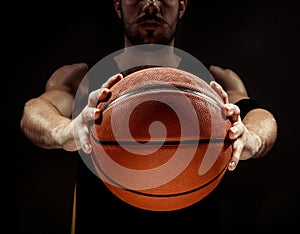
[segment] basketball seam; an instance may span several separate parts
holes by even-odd
[[[212,183],[220,177],[224,172],[227,168],[227,163],[226,165],[216,176],[206,183],[196,188],[185,192],[170,194],[149,194],[142,192],[126,188],[125,188],[114,181],[108,177],[98,165],[99,164],[93,163],[97,165],[96,166],[106,178],[108,180],[112,182],[116,186],[125,190],[132,193],[148,197],[155,197],[160,198],[169,197],[173,197],[182,196],[196,192]]]
[[[117,98],[111,102],[109,103],[101,109],[102,114],[109,108],[111,107],[118,102],[122,101],[123,100],[128,97],[134,96],[134,95],[142,93],[146,91],[152,91],[171,90],[179,90],[184,92],[187,93],[195,95],[199,97],[203,97],[209,101],[211,103],[221,109],[221,112],[223,119],[227,119],[227,117],[224,112],[222,107],[221,106],[218,102],[214,100],[210,97],[200,92],[193,90],[177,86],[173,86],[171,87],[159,87],[153,88],[153,87],[145,89],[136,90],[131,92],[126,93]],[[95,138],[95,137],[92,131],[91,130],[93,138]],[[162,142],[158,142],[159,145]],[[96,139],[94,139],[97,141],[100,141]],[[206,140],[210,140],[208,139],[203,139]],[[98,102],[97,107],[99,104]]]
[[[109,103],[101,109],[103,113],[106,109],[107,109],[114,105],[115,103],[119,102],[128,97],[134,96],[134,95],[142,93],[148,91],[152,92],[157,91],[166,90],[170,91],[170,90],[174,91],[178,90],[182,91],[186,93],[193,94],[197,96],[203,97],[216,106],[221,109],[222,109],[222,106],[216,101],[212,98],[198,91],[190,89],[177,86],[167,87],[163,86],[165,87],[160,87],[152,88],[154,87],[149,88],[141,89],[129,92],[122,95],[115,99],[111,102]],[[97,106],[99,104],[98,102]]]
[[[220,143],[222,142],[227,143],[231,143],[231,140],[227,138],[209,138],[193,140],[189,140],[169,141],[102,141],[96,138],[96,137],[93,132],[94,131],[91,131],[91,135],[96,144],[101,145],[109,145],[113,146],[115,145],[119,146],[126,145],[139,145],[143,144],[152,145],[170,145],[187,144],[187,145],[191,144],[210,143]]]

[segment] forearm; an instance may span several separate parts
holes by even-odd
[[[50,102],[43,98],[36,98],[28,101],[25,105],[23,115],[21,121],[21,129],[28,138],[33,143],[38,146],[42,148],[53,149],[62,148],[69,151],[76,151],[76,146],[74,142],[72,128],[70,124],[71,120],[61,114],[59,110]]]
[[[277,136],[277,124],[276,120],[272,114],[268,111],[267,110],[258,108],[259,109],[254,109],[247,113],[247,115],[243,118],[243,122],[247,129],[253,134],[257,136],[257,140],[259,143],[258,145],[259,147],[255,153],[252,157],[253,158],[260,158],[266,155],[273,146],[276,140]]]

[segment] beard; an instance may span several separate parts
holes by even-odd
[[[149,44],[153,44],[170,45],[174,38],[178,28],[179,14],[177,14],[176,18],[170,23],[168,23],[159,17],[156,16],[150,17],[143,16],[131,23],[127,22],[122,12],[122,19],[124,33],[129,42],[133,45]],[[145,31],[141,33],[140,23],[148,19],[155,20],[160,23],[162,28],[156,29],[141,29]]]

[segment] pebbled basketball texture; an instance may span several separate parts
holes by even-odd
[[[231,157],[232,150],[230,141],[227,137],[227,132],[231,125],[230,121],[225,117],[222,108],[223,102],[219,95],[201,78],[182,70],[166,67],[153,67],[134,72],[126,76],[111,88],[111,95],[109,99],[99,103],[97,107],[102,110],[102,116],[91,125],[92,160],[97,174],[111,192],[126,203],[142,209],[156,211],[168,211],[182,209],[198,202],[212,192],[222,179],[227,170],[227,166]]]

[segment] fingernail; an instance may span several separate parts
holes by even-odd
[[[237,131],[237,128],[236,127],[232,127],[231,130],[234,135],[236,135]]]
[[[83,150],[86,152],[89,152],[91,149],[91,145],[87,143],[86,142],[83,146]]]
[[[94,110],[90,112],[91,119],[92,118],[94,118],[97,112],[97,110]]]
[[[229,164],[232,169],[234,169],[236,167],[236,163],[233,161],[231,161],[230,164]]]

